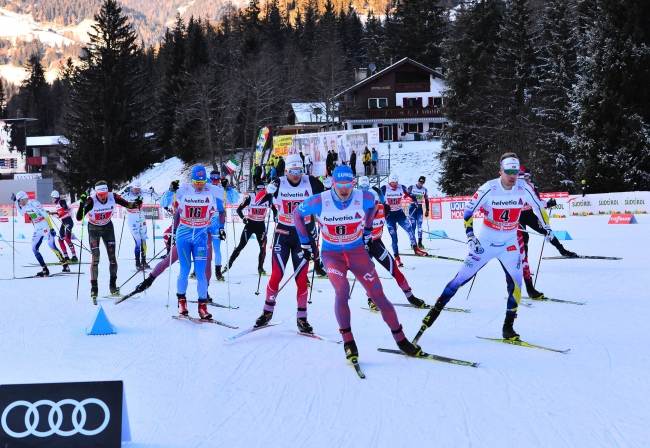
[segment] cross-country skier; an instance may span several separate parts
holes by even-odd
[[[426,304],[424,301],[414,296],[408,282],[398,267],[397,264],[384,245],[381,239],[383,233],[383,229],[386,219],[387,209],[390,210],[387,204],[384,204],[383,197],[381,197],[381,192],[377,187],[373,187],[377,190],[370,189],[370,179],[366,176],[359,177],[358,184],[360,190],[368,191],[374,196],[378,206],[373,221],[372,236],[373,242],[370,250],[369,255],[380,263],[394,278],[404,293],[407,300],[416,307],[421,307]],[[378,309],[369,296],[368,301],[370,309],[378,310]]]
[[[63,255],[65,260],[71,263],[77,263],[76,251],[73,243],[72,242],[72,230],[74,223],[71,217],[71,211],[65,199],[61,199],[58,191],[54,190],[51,194],[51,197],[57,209],[53,212],[47,212],[51,215],[57,216],[61,222],[61,225],[59,231],[59,246]],[[66,243],[69,247],[72,257],[68,258]]]
[[[247,194],[242,202],[238,207],[236,211],[238,215],[245,225],[241,235],[239,244],[235,249],[230,257],[228,265],[229,270],[248,242],[251,236],[254,234],[260,248],[258,259],[258,273],[263,275],[266,274],[263,266],[266,254],[266,244],[267,240],[266,229],[266,218],[270,208],[268,202],[258,204],[258,199],[263,199],[265,194],[263,191],[265,187],[264,183],[258,183],[255,188],[256,192],[255,196]],[[273,214],[277,217],[277,211],[273,207]],[[247,216],[244,216],[243,211],[247,207]]]
[[[80,197],[80,205],[76,215],[77,221],[83,221],[84,217],[88,215],[88,237],[92,255],[91,274],[91,297],[96,300],[98,293],[98,273],[100,258],[100,240],[103,240],[109,259],[109,270],[110,274],[109,287],[111,294],[118,294],[119,290],[116,284],[118,266],[115,256],[115,236],[114,227],[111,219],[115,210],[118,205],[130,210],[137,209],[142,206],[142,197],[132,202],[127,201],[118,194],[110,192],[106,181],[101,180],[95,184],[95,192],[88,197],[84,193]]]
[[[42,277],[50,274],[47,266],[39,250],[44,237],[47,238],[48,245],[62,264],[63,272],[70,272],[67,261],[55,245],[56,232],[49,216],[39,201],[33,199],[29,199],[28,195],[24,191],[20,191],[10,196],[20,215],[28,215],[34,227],[34,232],[32,238],[32,250],[42,269],[37,275]]]
[[[497,258],[506,272],[509,288],[506,315],[502,331],[504,339],[518,340],[519,336],[513,328],[521,295],[522,275],[522,260],[517,239],[517,230],[521,214],[526,202],[531,204],[536,215],[544,222],[548,223],[548,217],[540,201],[530,185],[518,178],[520,164],[515,153],[506,153],[501,157],[499,178],[486,182],[473,196],[466,206],[464,214],[464,221],[470,251],[457,275],[448,283],[437,302],[424,319],[422,327],[416,338],[415,343],[424,331],[434,323],[441,311],[461,286],[467,282],[491,259]],[[483,207],[485,215],[479,239],[474,232],[473,213]],[[542,229],[548,240],[554,235],[546,223]]]
[[[212,185],[220,185],[222,189],[222,196],[217,199],[217,213],[213,215],[211,224],[209,229],[212,245],[212,249],[214,253],[215,276],[218,281],[225,281],[222,272],[222,259],[220,247],[222,241],[226,240],[226,229],[225,231],[226,214],[224,201],[223,190],[227,191],[225,200],[229,203],[237,203],[239,200],[239,193],[235,191],[232,187],[228,185],[228,179],[221,176],[217,170],[211,172],[210,179]]]
[[[422,243],[423,223],[423,216],[428,219],[429,213],[429,203],[428,192],[424,184],[426,181],[426,176],[420,176],[417,183],[408,188],[409,193],[416,198],[416,201],[411,203],[409,207],[409,218],[411,227],[414,233],[417,226],[418,236],[418,245],[419,249],[425,249]]]
[[[399,184],[399,178],[397,174],[391,173],[388,180],[388,184],[381,187],[381,191],[384,196],[386,203],[390,208],[390,212],[386,219],[386,224],[392,240],[392,247],[395,259],[399,266],[402,266],[399,254],[397,231],[398,224],[406,231],[409,237],[410,244],[417,256],[425,256],[428,254],[423,251],[417,246],[414,234],[414,230],[409,221],[402,208],[401,202],[403,197],[407,196],[411,198],[413,202],[417,202],[416,197],[411,194],[404,185]]]
[[[147,233],[146,220],[142,212],[141,206],[136,209],[127,209],[128,224],[135,243],[135,264],[137,269],[144,269],[148,268],[146,255],[147,249]],[[134,202],[139,198],[142,203],[142,186],[140,181],[136,180],[130,186],[124,196],[125,201]]]
[[[256,321],[255,327],[267,325],[272,318],[280,282],[282,279],[290,256],[295,270],[302,262],[303,253],[294,222],[294,211],[302,201],[314,195],[325,191],[323,185],[317,178],[303,173],[303,166],[301,158],[297,153],[287,157],[285,164],[286,174],[270,183],[259,195],[258,205],[273,200],[273,204],[278,210],[278,223],[275,230],[273,245],[272,272],[266,290],[266,299],[263,313]],[[308,297],[307,280],[308,265],[304,265],[300,271],[295,276],[298,306],[297,315],[297,324],[300,331],[306,333],[312,333],[313,329],[307,319],[307,301]],[[314,252],[318,253],[315,243],[315,225],[308,217],[306,221],[306,227],[311,236],[311,242],[314,246]],[[316,275],[327,275],[322,268],[319,258],[315,263]]]
[[[217,201],[223,198],[224,191],[220,185],[206,184],[208,178],[205,167],[198,165],[191,170],[191,182],[180,185],[178,181],[172,181],[170,188],[165,194],[166,198],[175,196],[178,207],[175,213],[179,216],[180,222],[176,231],[176,247],[180,264],[180,271],[177,282],[177,293],[179,314],[188,315],[186,294],[191,265],[193,258],[197,281],[198,303],[198,312],[201,319],[211,319],[212,315],[207,311],[207,294],[208,284],[205,271],[208,247],[208,235],[214,213],[218,212],[217,207]]]
[[[331,282],[335,290],[335,313],[343,339],[345,352],[348,359],[358,358],[358,351],[351,328],[349,301],[350,286],[347,277],[348,270],[352,272],[382,313],[382,317],[389,327],[398,346],[404,353],[414,356],[421,352],[420,347],[412,344],[405,336],[393,306],[384,295],[382,286],[369,254],[373,245],[372,225],[376,210],[376,201],[374,195],[354,188],[354,178],[351,168],[345,164],[333,169],[333,189],[311,197],[298,206],[293,215],[303,251],[303,258],[307,260],[314,256],[309,232],[306,225],[311,215],[315,215],[321,224],[323,241],[322,256]]]

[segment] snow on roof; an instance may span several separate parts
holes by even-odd
[[[65,137],[61,136],[41,136],[37,137],[26,137],[26,146],[56,146],[60,144],[65,144],[69,143]]]
[[[326,109],[325,103],[319,102],[311,102],[307,103],[291,103],[292,108],[296,118],[296,123],[306,123],[327,122]],[[329,122],[339,122],[337,114],[334,116],[329,116]],[[334,111],[338,111],[338,104],[334,104]]]

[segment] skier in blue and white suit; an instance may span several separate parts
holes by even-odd
[[[217,199],[217,208],[219,215],[214,214],[209,231],[211,236],[212,247],[214,254],[215,276],[218,281],[225,281],[221,271],[222,263],[222,258],[220,248],[221,241],[226,239],[225,223],[226,221],[226,214],[223,198],[223,192],[221,197]],[[210,181],[215,186],[219,185],[226,190],[226,201],[231,204],[238,203],[240,199],[239,193],[228,185],[228,179],[221,176],[218,171],[213,171],[210,175]]]
[[[192,258],[194,260],[198,294],[198,310],[200,318],[209,320],[212,316],[207,309],[207,295],[208,283],[205,271],[205,267],[208,251],[208,235],[214,214],[219,213],[218,202],[224,195],[224,189],[219,185],[206,184],[207,180],[206,168],[198,164],[192,169],[191,182],[179,185],[179,181],[173,181],[165,194],[166,202],[176,193],[176,201],[178,205],[176,212],[178,216],[179,224],[176,230],[176,243],[180,267],[180,271],[177,282],[178,309],[180,314],[188,315],[186,293]]]

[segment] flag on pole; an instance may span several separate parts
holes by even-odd
[[[228,162],[224,164],[223,171],[227,171],[230,175],[238,169],[239,165],[234,158],[231,158]]]

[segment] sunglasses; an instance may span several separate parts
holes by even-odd
[[[205,180],[201,181],[197,180],[192,180],[192,183],[198,185],[205,185],[206,183],[206,181]]]
[[[352,188],[353,186],[353,182],[344,182],[338,183],[338,182],[334,185],[338,188]]]
[[[292,175],[295,175],[302,174],[302,169],[291,169],[293,170],[288,170],[288,173]]]
[[[210,179],[213,180],[220,180],[221,176],[220,175],[212,174],[214,175],[210,175]]]
[[[517,169],[509,169],[511,170],[505,169],[507,170],[503,170],[506,175],[517,175],[519,174],[519,170]]]

